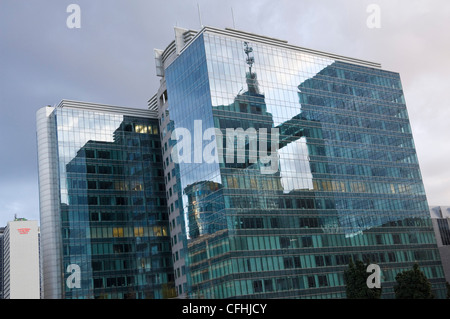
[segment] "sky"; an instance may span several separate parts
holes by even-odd
[[[174,38],[174,26],[198,31],[203,26],[222,28],[227,27],[285,40],[294,45],[380,63],[383,69],[400,73],[427,197],[430,205],[450,206],[450,142],[450,76],[450,0],[232,0],[161,0],[0,0],[0,228],[16,216],[39,221],[39,206],[36,137],[36,112],[40,107],[57,104],[63,99],[67,99],[140,108],[146,108],[148,99],[156,93],[159,83],[155,70],[154,49],[164,49]],[[71,3],[80,7],[80,28],[68,28],[67,20],[75,12],[66,10]]]

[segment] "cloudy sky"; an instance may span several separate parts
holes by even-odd
[[[167,0],[163,1],[143,0],[0,0],[0,227],[15,216],[39,220],[39,212],[35,115],[38,108],[59,103],[61,98],[141,108],[145,108],[147,100],[156,92],[159,80],[155,73],[153,48],[163,49],[173,40],[174,26],[197,30],[203,25],[221,28],[228,27],[286,40],[295,45],[381,63],[384,69],[401,73],[409,114],[428,199],[430,205],[450,205],[450,144],[447,140],[450,136],[450,1],[446,0],[235,0]],[[67,7],[71,4],[78,4],[81,10],[81,29],[67,28]],[[366,11],[372,3],[379,9],[380,28],[368,28],[367,20],[373,17],[374,11]]]

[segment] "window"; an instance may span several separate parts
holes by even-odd
[[[97,185],[96,181],[88,181],[88,189],[97,189]]]
[[[279,239],[281,248],[289,248],[290,246],[290,238],[288,237],[280,237]]]
[[[98,184],[98,188],[101,189],[113,189],[114,185],[113,182],[100,181]]]
[[[396,262],[396,256],[394,252],[388,252],[388,258],[389,262]]]
[[[259,106],[251,105],[251,113],[256,114],[262,114],[261,109]]]
[[[443,246],[444,245],[450,245],[450,229],[448,223],[449,222],[445,219],[439,219],[437,220],[438,224],[438,228],[441,236]]]
[[[137,133],[146,134],[148,133],[148,129],[150,128],[150,133],[151,131],[151,125],[149,128],[147,125],[136,124],[135,127],[135,132]]]
[[[88,205],[98,205],[98,198],[94,196],[89,196],[88,199]]]
[[[274,217],[276,218],[271,218],[270,220],[271,224],[271,228],[279,228],[279,218],[278,218]]]
[[[116,197],[116,205],[127,205],[128,203],[128,198],[124,197]]]
[[[266,293],[267,292],[272,292],[273,290],[273,283],[271,279],[266,279],[268,280],[264,280],[264,285]]]
[[[287,278],[280,278],[276,280],[277,288],[278,291],[287,290],[288,288]]]
[[[292,258],[290,257],[284,257],[283,260],[284,268],[287,269],[294,268],[294,263]]]
[[[310,236],[306,237],[302,237],[302,243],[303,247],[313,247],[313,244],[312,237],[308,237]]]
[[[318,277],[319,287],[327,287],[328,285],[328,281],[326,276],[324,275],[319,275]]]
[[[263,228],[263,219],[261,218],[252,217],[250,218],[241,218],[240,225],[241,225],[241,229],[248,229],[259,228]]]
[[[317,218],[300,218],[299,220],[299,224],[301,228],[315,228],[319,227],[319,223]]]
[[[114,227],[113,230],[113,237],[123,237],[124,235],[124,229],[121,227]]]
[[[95,158],[95,151],[91,150],[87,150],[85,151],[86,157],[87,158]]]
[[[144,234],[144,229],[141,225],[141,227],[134,227],[134,236],[137,237],[142,237]]]
[[[103,279],[101,278],[96,278],[98,279],[94,279],[94,288],[103,288]]]
[[[109,151],[98,151],[98,158],[103,159],[110,159],[111,155]]]
[[[253,282],[253,291],[256,293],[264,292],[263,291],[262,281],[260,280],[256,280],[254,281]]]
[[[308,287],[311,288],[315,288],[316,286],[315,277],[313,276],[309,276],[307,277],[308,283]]]
[[[377,245],[381,245],[383,244],[383,240],[382,235],[376,235],[376,243]]]
[[[294,264],[294,268],[302,268],[301,260],[300,257],[297,256],[293,258]]]
[[[111,197],[105,196],[101,196],[100,199],[100,205],[111,205]]]
[[[409,234],[409,239],[410,243],[418,243],[418,239],[416,234]]]
[[[117,285],[117,279],[115,278],[107,278],[107,287],[116,287]]]
[[[101,174],[111,174],[112,172],[112,167],[108,166],[99,166],[98,169],[98,173]]]
[[[315,256],[315,260],[316,264],[317,267],[321,267],[325,265],[324,261],[324,257],[322,256]]]

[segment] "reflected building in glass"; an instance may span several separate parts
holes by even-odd
[[[57,107],[44,107],[37,112],[37,131],[39,170],[42,268],[44,298],[71,299],[87,298],[152,299],[175,297],[172,260],[167,215],[166,200],[158,122],[155,111],[134,109],[64,100]]]
[[[175,28],[175,40],[164,50],[155,50],[157,73],[162,79],[160,88],[150,105],[158,104],[164,170],[176,287],[179,297],[202,298],[346,298],[343,273],[351,259],[374,263],[381,266],[383,297],[392,298],[396,274],[418,262],[432,284],[437,297],[445,297],[445,279],[432,225],[413,140],[399,74],[381,69],[379,64],[301,48],[280,40],[229,29],[222,30],[206,27],[199,32]]]
[[[450,282],[450,206],[430,206],[429,209],[432,222],[434,230],[436,236],[437,244],[440,254],[444,270],[444,272],[447,282]]]

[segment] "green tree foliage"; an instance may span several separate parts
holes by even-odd
[[[382,289],[380,288],[369,288],[367,285],[367,279],[370,274],[367,270],[368,265],[366,265],[361,261],[357,260],[355,263],[350,259],[349,265],[348,269],[344,271],[344,278],[346,285],[346,293],[348,299],[378,299],[381,297]]]
[[[394,288],[395,294],[396,299],[433,299],[434,295],[431,289],[431,284],[428,279],[423,272],[419,268],[419,264],[415,263],[412,270],[408,270],[398,273],[396,277],[397,284]]]

